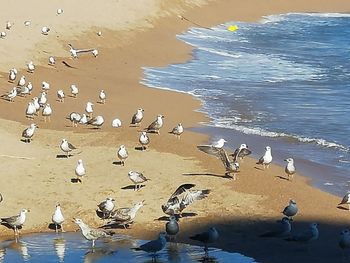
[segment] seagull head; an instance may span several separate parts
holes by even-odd
[[[60,207],[60,203],[57,202],[56,206],[57,207],[55,208]]]
[[[38,128],[38,126],[34,123],[33,123],[29,126],[32,128]]]
[[[159,114],[158,113],[157,118],[159,118],[163,119],[165,117],[163,115]]]
[[[68,141],[66,139],[62,139],[62,143],[64,143]]]
[[[310,228],[317,228],[319,224],[314,222],[315,223],[311,223],[310,226],[309,224]]]
[[[292,199],[289,201],[289,205],[290,204],[296,205],[296,201]]]
[[[178,123],[178,127],[181,127],[182,125],[182,123]]]
[[[108,197],[107,196],[106,201],[111,201],[112,202],[116,200],[110,197]]]
[[[271,147],[270,146],[266,146],[265,149],[266,151],[270,151],[271,149]]]
[[[80,218],[79,218],[73,218],[73,220],[72,221],[77,224],[79,225],[84,223],[83,222]]]
[[[140,112],[144,112],[144,109],[140,108],[137,110]]]
[[[139,209],[140,208],[144,206],[145,204],[145,200],[142,201],[135,204],[135,208]]]
[[[144,136],[146,136],[148,134],[144,131],[143,130],[141,134]]]
[[[82,159],[79,159],[78,162],[78,164],[82,164]]]
[[[345,236],[350,234],[350,231],[347,229],[345,229],[341,231],[341,236]]]
[[[23,214],[28,213],[26,212],[30,212],[30,210],[28,209],[21,209],[20,213]]]
[[[283,161],[286,161],[288,163],[292,163],[295,161],[291,158],[288,158]]]

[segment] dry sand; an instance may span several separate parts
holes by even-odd
[[[34,85],[34,96],[39,93],[41,80],[48,81],[51,85],[49,99],[54,111],[51,123],[44,123],[40,115],[34,119],[40,127],[32,143],[26,144],[20,141],[20,133],[31,121],[26,120],[24,113],[29,98],[16,98],[14,103],[0,101],[0,140],[3,147],[0,151],[0,177],[2,181],[0,191],[5,199],[0,205],[2,217],[16,214],[23,206],[32,209],[22,232],[52,231],[48,229],[56,201],[60,202],[67,221],[65,225],[66,230],[77,229],[69,219],[79,216],[95,227],[102,224],[95,212],[97,204],[108,196],[114,197],[118,206],[126,206],[144,199],[147,204],[142,208],[131,229],[116,231],[144,238],[153,238],[164,226],[164,221],[158,219],[163,216],[160,206],[181,183],[195,183],[198,188],[209,188],[213,191],[206,200],[200,201],[189,207],[187,212],[196,212],[197,216],[180,219],[181,233],[178,240],[188,242],[188,236],[215,224],[223,235],[216,246],[232,251],[238,251],[264,262],[288,262],[317,260],[321,262],[337,262],[342,258],[337,243],[340,228],[348,227],[349,212],[336,208],[339,198],[311,187],[304,177],[297,175],[294,183],[281,179],[283,168],[273,165],[267,172],[255,168],[255,160],[249,159],[243,161],[237,182],[222,177],[224,171],[219,161],[196,150],[195,146],[208,141],[207,136],[186,130],[180,141],[166,132],[181,121],[187,129],[207,120],[206,116],[195,111],[200,107],[200,102],[184,94],[145,88],[138,83],[142,75],[142,66],[156,66],[183,61],[191,57],[191,48],[175,39],[175,35],[189,27],[191,23],[177,18],[178,13],[203,26],[209,26],[232,20],[257,21],[264,15],[296,11],[323,12],[347,12],[350,8],[348,1],[263,1],[142,1],[136,6],[132,6],[131,1],[114,1],[94,9],[86,7],[77,15],[69,1],[40,2],[44,7],[35,9],[30,6],[39,1],[26,3],[24,7],[16,9],[16,15],[11,7],[20,1],[7,1],[8,11],[0,15],[0,21],[13,20],[15,24],[8,34],[8,38],[0,40],[2,78],[0,92],[7,92],[14,85],[7,82],[7,69],[14,67],[22,68],[31,58],[39,66],[33,75],[21,70]],[[263,240],[256,237],[281,217],[281,211],[290,198],[295,198],[301,210],[295,221],[296,230],[302,229],[307,222],[316,221],[320,223],[320,239],[308,247],[279,240]],[[139,128],[127,127],[132,115],[139,106],[145,108],[145,119],[141,127],[146,127],[159,112],[166,116],[161,135],[151,135],[151,148],[145,152],[134,150],[138,143]],[[100,131],[84,127],[72,128],[70,122],[64,118],[72,111],[84,112],[85,103],[90,100],[95,103],[95,114],[104,115],[106,122]],[[138,192],[122,188],[131,184],[127,176],[129,170],[143,171],[151,180]],[[66,44],[70,42],[78,47],[97,47],[101,53],[96,59],[89,55],[85,55],[76,60],[69,59]],[[66,138],[80,149],[70,159],[56,157],[61,154],[58,146],[61,138]],[[68,98],[63,104],[56,101],[56,90],[63,89],[68,95],[69,87],[73,83],[78,85],[80,92],[78,99]],[[87,175],[82,184],[71,183],[77,159],[83,159],[87,169]],[[130,156],[124,168],[115,164],[117,147],[124,143],[129,150]],[[105,105],[97,104],[99,89],[105,89],[108,97]],[[113,130],[109,125],[114,117],[122,119],[123,128]],[[22,21],[27,20],[28,9],[32,10],[33,27],[25,28]],[[40,35],[40,26],[47,23],[52,29],[48,37]],[[48,67],[46,62],[49,55],[58,56],[57,67]],[[11,235],[13,231],[3,227],[2,235]],[[64,14],[56,16],[56,8],[64,8]],[[100,38],[95,34],[98,29],[104,33]],[[73,68],[64,67],[62,61],[69,63]],[[32,30],[29,35],[22,30]]]

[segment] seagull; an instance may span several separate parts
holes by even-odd
[[[135,114],[133,116],[131,121],[131,125],[139,126],[141,123],[143,119],[143,114],[144,110],[141,108],[139,108]]]
[[[25,76],[21,76],[20,80],[18,82],[17,86],[20,86],[21,87],[25,85],[26,84],[26,80]]]
[[[65,95],[63,90],[58,90],[57,93],[57,95],[59,102],[64,102]]]
[[[267,232],[259,236],[262,237],[287,237],[290,235],[291,231],[291,225],[290,221],[288,217],[283,217],[282,220],[278,221],[279,224],[277,229],[272,231]]]
[[[110,236],[111,236],[115,233],[112,232],[108,232],[104,230],[91,228],[80,219],[78,218],[74,218],[73,221],[74,222],[79,226],[82,232],[82,234],[87,240],[92,241],[92,247],[95,247],[95,241],[100,238],[104,238]]]
[[[217,148],[223,148],[223,147],[225,143],[226,142],[228,142],[224,139],[222,138],[218,140],[219,141],[213,142],[214,143],[210,146]]]
[[[73,83],[70,87],[71,91],[71,95],[75,98],[76,98],[78,93],[79,93],[79,91],[76,85],[74,84]]]
[[[30,95],[33,89],[33,86],[31,82],[28,82],[27,87],[29,91],[29,93]]]
[[[345,249],[349,249],[350,247],[350,231],[347,229],[343,230],[342,229],[340,236],[339,244],[340,248]]]
[[[159,114],[160,115],[158,115],[156,120],[150,124],[146,130],[147,132],[151,132],[155,133],[160,134],[160,129],[163,125],[163,120],[164,116]]]
[[[7,21],[6,24],[6,30],[10,30],[13,24],[9,21]]]
[[[30,94],[30,89],[29,91],[28,85],[23,87],[18,87],[16,88],[17,92],[17,94],[25,97]]]
[[[288,178],[288,180],[293,180],[294,174],[296,171],[296,169],[294,165],[294,160],[291,158],[286,158],[288,159],[283,160],[287,162],[287,164],[285,168],[285,173],[287,174]]]
[[[105,104],[106,100],[106,94],[104,90],[101,90],[99,96],[100,102],[101,104]]]
[[[179,140],[181,135],[184,131],[184,129],[181,123],[180,122],[177,126],[172,129],[172,131],[168,132],[172,134],[174,134]]]
[[[99,115],[89,120],[86,124],[89,125],[95,126],[94,128],[98,129],[103,125],[104,121],[103,117]]]
[[[43,106],[47,103],[47,99],[46,95],[47,95],[45,91],[43,91],[40,95],[39,101],[39,105],[42,106]]]
[[[35,132],[36,128],[38,128],[38,126],[36,124],[32,123],[29,127],[24,130],[23,129],[22,136],[24,138],[25,142],[30,143]]]
[[[348,204],[348,209],[350,212],[350,193],[348,193],[343,197],[342,201],[337,205],[339,206],[344,204]]]
[[[256,164],[260,164],[264,166],[263,167],[264,169],[269,167],[269,165],[272,161],[271,148],[270,146],[266,146],[265,149],[265,153],[259,160]]]
[[[309,242],[317,240],[319,236],[318,225],[317,223],[311,223],[308,229],[293,236],[285,240],[290,241],[305,242]]]
[[[65,139],[62,139],[60,146],[61,150],[66,153],[67,159],[69,156],[69,152],[74,151],[72,150],[78,149],[70,143]]]
[[[44,107],[42,111],[42,115],[44,118],[44,122],[46,122],[48,118],[49,123],[50,122],[51,122],[52,109],[49,103],[47,103]]]
[[[208,258],[208,244],[213,243],[219,238],[219,234],[216,229],[215,227],[210,227],[208,231],[203,232],[190,237],[190,239],[198,241],[202,243],[204,243],[205,258]]]
[[[281,212],[286,216],[290,219],[291,222],[293,220],[293,216],[295,216],[297,214],[298,210],[297,205],[295,201],[291,199],[289,202],[289,205],[285,207],[283,211]]]
[[[82,118],[80,114],[76,112],[71,112],[73,113],[70,113],[69,117],[66,117],[72,122],[72,126],[74,127],[77,127],[78,122],[80,122],[81,118]]]
[[[144,199],[143,201],[136,203],[133,207],[129,208],[119,208],[113,211],[110,216],[111,220],[111,221],[106,224],[109,225],[115,225],[113,224],[122,225],[126,230],[126,227],[130,225],[133,221],[134,220],[139,209],[144,206],[144,201],[145,203]]]
[[[0,38],[4,39],[6,36],[7,35],[6,32],[2,31],[1,33],[0,31]]]
[[[86,114],[82,114],[82,115],[79,121],[80,124],[87,124],[88,121],[87,118]]]
[[[117,157],[118,157],[120,161],[123,166],[125,165],[125,161],[128,157],[128,152],[125,146],[123,145],[121,145],[118,150],[117,153]]]
[[[58,225],[60,226],[61,230],[61,232],[64,232],[63,227],[62,225],[65,219],[64,218],[61,209],[59,202],[56,206],[56,208],[54,214],[52,216],[52,221],[55,225],[55,232],[58,233]]]
[[[94,104],[90,102],[87,102],[85,110],[87,114],[87,117],[88,115],[90,119],[92,116],[93,110],[93,106]]]
[[[42,83],[42,90],[47,91],[50,89],[50,84],[44,81]]]
[[[48,35],[48,34],[50,30],[50,28],[45,26],[43,28],[42,26],[41,33],[44,35]]]
[[[155,261],[156,255],[156,253],[164,249],[166,245],[167,241],[166,240],[166,233],[163,232],[159,233],[158,239],[152,240],[144,244],[137,248],[133,248],[134,250],[139,251],[143,251],[148,253],[152,253],[152,263],[154,259]]]
[[[102,32],[100,31],[98,31],[97,34],[98,36],[102,36]]]
[[[238,172],[239,168],[239,163],[234,161],[231,161],[228,156],[226,151],[222,148],[218,148],[213,146],[214,145],[201,145],[197,146],[197,148],[202,151],[208,154],[214,155],[215,156],[221,160],[225,168],[225,177],[227,177],[232,178],[229,174],[233,173],[233,180],[236,180],[236,172]]]
[[[117,118],[113,120],[112,123],[112,127],[116,128],[121,127],[122,124],[120,119]]]
[[[58,8],[56,14],[59,15],[63,13],[63,9],[59,8],[59,10]]]
[[[129,171],[128,174],[129,179],[134,183],[134,191],[141,189],[142,185],[139,184],[141,184],[151,179],[147,179],[142,173],[135,171]]]
[[[210,189],[200,190],[195,190],[191,189],[196,185],[194,184],[181,184],[176,190],[170,197],[167,202],[161,206],[162,209],[165,214],[172,215],[179,214],[180,218],[182,215],[182,211],[188,206],[194,202],[194,201],[204,199],[210,193]]]
[[[33,102],[34,108],[35,106],[36,111],[39,111],[40,108],[39,99],[38,97],[34,97],[32,100]]]
[[[94,49],[91,51],[94,57],[96,58],[97,57],[99,53],[97,49]]]
[[[30,26],[31,22],[32,21],[27,20],[25,21],[24,22],[25,27],[26,26]]]
[[[93,49],[76,49],[70,44],[68,44],[68,45],[70,49],[69,52],[70,50],[71,55],[74,59],[77,58],[78,58],[78,54],[81,53],[92,52],[95,50]]]
[[[103,217],[104,219],[109,217],[115,206],[115,204],[113,202],[116,200],[110,197],[107,197],[106,199],[99,204],[98,205],[99,210],[103,213]]]
[[[8,76],[9,82],[13,83],[15,81],[17,74],[11,69],[9,72],[9,78]]]
[[[19,234],[18,228],[23,226],[24,222],[25,224],[26,217],[26,213],[30,211],[29,209],[22,209],[18,215],[13,216],[6,218],[1,218],[0,224],[5,224],[11,226],[14,230],[14,234],[17,235]]]
[[[175,237],[179,231],[179,225],[177,221],[175,216],[170,216],[170,221],[166,223],[166,225],[165,227],[167,235],[171,237]]]
[[[77,177],[77,179],[81,184],[83,180],[79,179],[86,175],[86,171],[84,165],[83,166],[83,161],[80,159],[79,158],[77,165],[75,169],[75,173]]]
[[[147,145],[149,145],[150,141],[150,140],[146,132],[144,131],[142,131],[140,137],[139,136],[139,141],[141,145],[142,149],[142,151],[147,149]]]
[[[33,73],[35,69],[35,66],[33,62],[31,60],[28,64],[27,62],[27,70],[29,73]]]
[[[52,66],[54,66],[56,62],[55,58],[52,56],[50,56],[48,61],[50,62],[48,64]]]
[[[238,158],[239,159],[243,160],[244,157],[250,155],[251,153],[251,151],[249,150],[247,145],[245,144],[241,144],[239,148],[237,148],[233,154],[230,154],[230,156],[232,156],[233,161],[238,162]]]
[[[7,94],[5,94],[1,95],[2,98],[9,101],[10,102],[14,102],[14,99],[17,95],[17,87],[12,88]]]

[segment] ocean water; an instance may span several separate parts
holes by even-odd
[[[126,236],[117,236],[109,240],[98,240],[94,249],[91,248],[91,242],[84,239],[80,233],[65,233],[61,234],[49,233],[45,234],[35,234],[22,236],[19,240],[11,240],[0,241],[0,262],[19,262],[52,263],[56,262],[75,263],[82,262],[86,263],[123,262],[132,262],[139,263],[152,262],[151,256],[144,252],[131,249],[137,247],[146,242],[143,240],[136,240]],[[204,251],[201,247],[178,243],[167,243],[166,248],[157,254],[157,262],[161,263],[165,262],[174,263],[180,263],[203,262]],[[242,255],[238,253],[230,253],[214,248],[210,248],[209,251],[210,262],[225,263],[235,262],[244,263],[250,263],[255,262],[253,259]]]
[[[264,145],[274,144],[272,151],[276,162],[282,164],[284,158],[293,157],[296,161],[297,169],[313,179],[314,185],[332,193],[342,195],[349,189],[350,173],[350,14],[291,13],[264,17],[257,23],[248,23],[233,21],[210,28],[192,28],[178,38],[194,47],[192,60],[182,64],[173,64],[163,68],[144,68],[145,76],[141,83],[153,88],[169,89],[194,95],[203,101],[202,111],[211,116],[211,122],[205,125],[211,126],[210,133],[217,138],[223,136],[231,142],[231,146],[235,147],[252,138],[260,143],[250,145],[256,158],[264,153]],[[227,29],[231,25],[238,25],[238,30],[232,32]],[[234,140],[238,136],[240,141]]]

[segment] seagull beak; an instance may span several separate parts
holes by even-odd
[[[27,212],[30,212],[30,209],[27,209]]]

